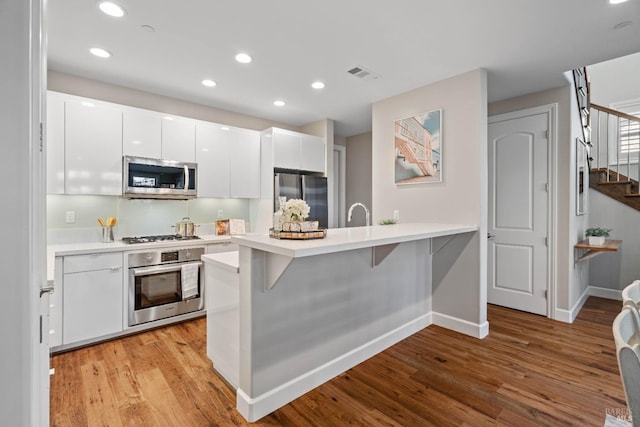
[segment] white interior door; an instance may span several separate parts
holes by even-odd
[[[543,315],[547,315],[548,263],[548,157],[549,113],[541,113],[489,123],[489,179],[488,302],[494,304]]]

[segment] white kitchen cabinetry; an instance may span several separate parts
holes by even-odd
[[[65,188],[65,103],[63,95],[53,92],[49,92],[47,98],[47,108],[46,139],[45,143],[47,162],[47,194],[64,194]]]
[[[230,197],[245,198],[260,198],[260,174],[261,170],[260,159],[260,133],[252,130],[236,128],[230,128],[231,135],[229,151],[230,181],[230,187],[229,192]]]
[[[94,101],[66,100],[65,105],[65,194],[122,195],[122,111],[109,104]]]
[[[232,128],[212,123],[198,122],[196,126],[196,158],[198,165],[198,197],[224,198],[228,197],[247,198],[258,198],[260,194],[260,132],[246,129]]]
[[[114,253],[64,256],[63,303],[63,344],[69,344],[123,331],[123,257],[121,252]]]
[[[123,154],[126,155],[151,158],[160,158],[162,154],[161,143],[162,117],[159,113],[143,110],[135,109],[123,110]]]
[[[326,153],[324,139],[316,136],[303,134],[301,135],[300,152],[300,170],[319,172],[325,173],[325,151]]]
[[[63,331],[62,327],[63,321],[62,317],[63,315],[63,257],[55,257],[54,292],[51,294],[49,302],[49,347],[52,348],[62,345],[62,339]]]
[[[272,128],[271,134],[273,150],[273,160],[275,168],[291,169],[325,173],[325,146],[323,138],[291,131],[276,128]]]
[[[224,130],[222,126],[217,124],[202,122],[198,122],[196,126],[196,148],[198,168],[198,197],[205,197],[220,198],[229,197],[229,183],[230,177],[229,150],[230,130]]]
[[[292,169],[296,170],[300,169],[300,133],[277,129],[273,129],[272,136],[274,167],[279,168]]]
[[[196,162],[195,150],[196,144],[196,120],[173,116],[164,116],[162,120],[162,147],[161,158],[168,160],[172,160],[186,162]]]

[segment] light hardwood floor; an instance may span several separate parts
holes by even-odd
[[[435,326],[428,327],[269,415],[255,424],[261,426],[490,426],[602,426],[607,412],[619,411],[626,407],[615,354],[611,325],[621,306],[619,302],[590,297],[573,325],[561,323],[538,316],[494,306],[487,308],[491,334],[481,341]],[[52,365],[56,372],[51,381],[51,426],[219,426],[248,425],[235,409],[235,395],[211,368],[205,349],[206,321],[199,319],[53,356]]]

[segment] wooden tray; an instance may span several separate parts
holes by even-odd
[[[326,237],[327,232],[327,228],[320,228],[316,231],[303,232],[283,231],[275,231],[272,227],[269,231],[269,237],[279,239],[300,240],[321,239]]]

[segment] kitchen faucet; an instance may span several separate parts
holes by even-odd
[[[366,218],[366,224],[367,226],[371,225],[370,220],[370,215],[369,211],[365,205],[359,202],[356,202],[349,208],[347,221],[350,222],[352,219],[353,210],[356,206],[360,206],[364,209]]]

